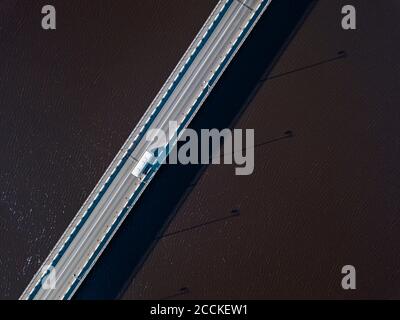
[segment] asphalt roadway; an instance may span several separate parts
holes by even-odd
[[[131,173],[139,160],[149,149],[152,142],[144,138],[150,129],[161,129],[167,132],[171,121],[178,122],[177,136],[188,125],[241,45],[271,1],[267,0],[224,0],[219,2],[194,40],[113,161],[99,182],[44,263],[19,299],[57,300],[71,298],[117,230],[160,166],[159,162],[150,166],[150,170],[139,179]],[[54,287],[50,289],[42,285],[51,278],[55,280]],[[176,141],[168,141],[170,147]]]

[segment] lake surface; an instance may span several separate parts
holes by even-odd
[[[57,31],[45,31],[41,29],[41,1],[3,0],[0,4],[0,141],[2,148],[0,165],[0,298],[17,298],[56,242],[144,112],[216,4],[216,0],[131,1],[127,0],[69,1],[53,1],[57,14]]]
[[[302,25],[302,18],[311,1],[301,0],[273,1],[270,15],[265,15],[192,124],[192,128],[254,128],[256,133],[256,172],[250,177],[236,177],[232,166],[163,166],[78,292],[77,298],[167,299],[175,297],[192,299],[205,298],[398,298],[400,282],[400,242],[399,134],[400,112],[398,48],[400,7],[397,0],[374,1],[354,0],[359,16],[358,31],[344,32],[340,27],[340,9],[347,1],[320,0]],[[0,298],[17,298],[94,186],[173,68],[216,3],[210,0],[116,1],[53,1],[58,13],[58,31],[47,33],[40,29],[40,2],[4,0],[0,4],[0,140],[2,147],[0,160]],[[341,266],[352,263],[357,269],[357,290],[351,292],[340,289]],[[288,39],[292,40],[283,55],[279,54]],[[291,36],[294,27],[300,23],[301,29]],[[275,57],[280,57],[278,64],[273,64]]]

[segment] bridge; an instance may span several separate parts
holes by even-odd
[[[130,211],[154,176],[161,165],[160,159],[167,156],[177,140],[172,138],[168,142],[164,151],[154,156],[150,149],[151,141],[147,141],[146,134],[152,129],[161,129],[168,133],[169,121],[176,121],[178,125],[175,133],[177,138],[188,125],[207,97],[240,47],[272,0],[221,0],[217,5],[151,104],[77,214],[20,297],[23,300],[55,300],[70,299],[74,294]],[[43,285],[50,274],[54,275],[55,285],[53,289]]]

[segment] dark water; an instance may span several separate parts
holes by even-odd
[[[256,167],[253,176],[238,179],[229,166],[163,167],[81,288],[77,298],[247,298],[399,298],[400,233],[399,144],[400,103],[398,49],[400,6],[397,0],[372,1],[352,0],[358,11],[358,31],[344,32],[340,27],[340,11],[346,0],[320,0],[274,68],[272,81],[265,81],[273,62],[311,1],[274,0],[269,14],[263,18],[194,121],[193,128],[237,126],[256,129]],[[43,33],[39,26],[42,2],[37,0],[1,0],[0,7],[0,217],[0,298],[17,298],[72,218],[173,68],[216,3],[210,0],[131,1],[127,0],[53,0],[59,16],[57,33]],[[358,290],[346,292],[340,288],[340,267],[350,263],[357,267]],[[333,58],[333,62],[291,72]],[[288,129],[294,133],[290,138],[283,135]],[[336,59],[344,49],[347,53],[344,58]]]
[[[0,298],[17,298],[61,235],[154,97],[216,4],[217,0],[154,0],[150,1],[112,0],[52,0],[57,12],[57,30],[48,32],[41,29],[43,0],[1,0],[0,5],[0,144],[2,149],[0,162]]]
[[[115,299],[122,293],[126,286],[143,264],[148,254],[157,243],[166,227],[187,196],[192,190],[205,167],[200,165],[187,166],[178,165],[162,167],[132,211],[78,291],[75,299]],[[297,26],[302,20],[306,12],[310,10],[315,1],[305,0],[297,1],[274,1],[266,13],[260,20],[231,65],[227,69],[217,85],[189,127],[198,130],[205,128],[216,128],[220,129],[231,127],[236,121],[250,102],[260,86],[260,79],[266,76]],[[285,15],[285,20],[280,19]]]
[[[160,239],[123,295],[124,299],[140,299],[176,297],[187,299],[202,299],[330,298],[339,299],[370,298],[398,298],[400,283],[400,222],[400,172],[399,168],[400,150],[399,126],[400,118],[400,65],[398,60],[400,29],[400,3],[395,0],[376,1],[354,0],[358,15],[357,31],[345,31],[340,27],[341,9],[348,1],[320,0],[275,66],[270,78],[266,79],[234,127],[241,128],[255,128],[255,172],[249,177],[236,177],[232,166],[207,166],[169,225],[165,235]],[[352,263],[357,269],[357,290],[343,290],[341,286],[341,267]],[[291,138],[277,140],[287,130],[294,132]]]

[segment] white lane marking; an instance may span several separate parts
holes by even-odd
[[[121,189],[121,188],[125,186],[125,182],[127,181],[130,176],[131,175],[127,175],[119,186],[116,191],[116,194],[109,200],[104,208],[104,210],[100,211],[101,215],[97,215],[95,221],[90,227],[88,231],[84,233],[86,235],[80,241],[79,245],[73,249],[72,254],[73,252],[75,257],[79,251],[85,243],[87,239],[91,236],[92,231],[97,227],[98,227],[98,222],[106,215],[106,211],[118,193]],[[64,273],[66,271],[72,260],[73,259],[67,259],[67,264],[63,265],[61,271],[58,266],[57,269],[57,282],[60,280]],[[50,290],[48,290],[46,295],[44,296],[46,297],[50,294]]]
[[[225,55],[223,60],[224,62],[225,58],[230,52],[232,48],[236,43],[240,37],[243,32],[243,30],[242,31],[236,39],[233,46],[232,44],[232,46]],[[242,28],[245,29],[252,18],[254,14],[253,12],[253,15],[250,17],[245,26],[246,27]],[[220,67],[222,63],[220,63],[213,74],[214,75],[217,70],[219,70]],[[264,1],[265,0],[261,0],[261,1],[258,6],[256,10],[257,11],[260,6]],[[203,90],[200,94],[199,97],[205,91]],[[210,77],[209,81],[210,81],[212,77]],[[194,104],[196,103],[198,99],[196,99],[196,101]],[[104,186],[104,184],[102,188],[103,190]],[[96,198],[97,200],[97,196],[98,196],[97,194]],[[120,163],[122,160],[121,158]],[[114,171],[112,172],[115,172],[115,168]],[[133,143],[130,144],[133,145]],[[110,226],[109,230],[111,228]],[[96,247],[95,251],[97,249]],[[127,151],[125,154],[126,155]],[[137,187],[135,190],[136,191]],[[119,216],[118,214],[117,217]],[[92,254],[93,255],[94,251]],[[34,289],[31,291],[32,292]],[[268,0],[270,1],[272,0]],[[190,113],[190,110],[189,111]],[[104,237],[103,238],[104,240]]]
[[[208,61],[210,56],[214,53],[215,49],[219,44],[220,40],[223,38],[227,31],[235,20],[241,10],[240,5],[237,5],[237,8],[234,8],[228,19],[223,26],[216,35],[213,42],[209,47],[206,53],[205,57],[201,57],[202,64],[191,72],[189,75],[190,82],[185,82],[183,86],[179,90],[173,101],[169,102],[170,107],[171,106],[175,108],[167,108],[168,111],[166,115],[163,115],[164,120],[160,123],[156,124],[157,127],[162,128],[166,123],[168,121],[171,114],[177,110],[174,106],[181,102],[185,95],[186,91],[188,91],[192,84],[196,79],[197,75],[203,70],[203,66],[209,63],[211,68],[213,64]],[[140,151],[148,145],[144,141],[142,147],[140,147]],[[204,91],[204,89],[200,91],[199,98]],[[228,23],[228,26],[225,25]],[[194,71],[195,73],[193,77]],[[207,74],[207,72],[204,73]]]
[[[78,273],[80,275],[83,270],[94,254],[104,239],[106,237],[118,218],[126,207],[130,200],[128,200],[125,205],[123,210],[115,217],[113,221],[109,226],[106,232],[103,236],[102,238],[97,244],[95,248],[92,252],[86,263],[83,266]],[[247,21],[247,22],[242,30],[235,40],[233,44],[229,49],[227,54],[225,55],[223,60],[225,60],[225,58],[230,52],[242,34],[253,17],[255,13],[253,11],[253,13]],[[66,292],[63,297],[65,297],[68,292],[74,283],[72,283],[68,288]],[[212,76],[218,71],[222,63],[220,63],[214,72]],[[257,11],[259,7],[265,0],[261,0],[261,3],[260,3],[255,11]],[[136,187],[131,197],[133,196],[137,189]],[[205,89],[203,89],[199,96],[203,93]],[[237,15],[236,13],[235,17],[235,19]],[[210,81],[212,77],[209,79]]]
[[[57,252],[54,257],[51,261],[50,264],[55,260],[63,249],[65,245],[68,241],[97,198],[111,178],[112,174],[111,174],[106,181],[102,186],[100,190],[96,195],[94,200],[90,203],[86,210],[82,215],[80,219],[75,221],[73,220],[70,225],[76,224],[62,245],[59,250],[57,250],[58,242],[55,247],[54,251],[50,252],[49,256]],[[193,50],[191,54],[182,67],[178,74],[180,74],[203,41],[219,16],[226,6],[230,0],[226,0],[224,4],[218,13],[214,18],[207,30],[203,35],[201,39]],[[29,297],[43,278],[43,276],[40,276],[39,281],[35,286],[34,283],[34,279],[32,279],[32,283],[29,284],[28,287],[32,285],[33,287],[28,296]],[[193,42],[189,47],[188,52],[194,44],[199,35],[204,32],[204,25],[195,38]],[[148,124],[149,118],[148,118],[145,123],[138,135],[136,135],[133,141],[130,146],[137,140],[144,127]],[[120,164],[130,148],[125,152],[125,153],[120,159],[113,172]],[[172,88],[178,77],[176,77],[167,90],[166,93]],[[151,114],[154,114],[155,110],[158,108],[166,94],[161,100]],[[155,101],[162,91],[165,87],[164,85],[156,96]],[[154,100],[148,109],[145,113],[146,115],[154,104]],[[83,205],[85,208],[87,200],[94,194],[92,193],[88,198]],[[113,161],[110,166],[114,163],[114,160],[118,159],[119,152]],[[123,144],[125,145],[132,138],[128,136],[128,140]],[[40,269],[37,274],[33,277],[35,278],[39,275]],[[131,135],[136,131],[136,127],[132,132]],[[183,62],[179,61],[177,67]],[[175,68],[172,73],[172,74],[176,71]],[[168,78],[165,84],[170,80]],[[66,236],[63,235],[60,240]],[[104,176],[99,180],[103,180]],[[97,185],[94,190],[99,187]],[[78,216],[80,215],[78,211]],[[67,228],[67,230],[72,228]],[[217,6],[221,4],[219,3]],[[106,174],[108,170],[107,168]]]

